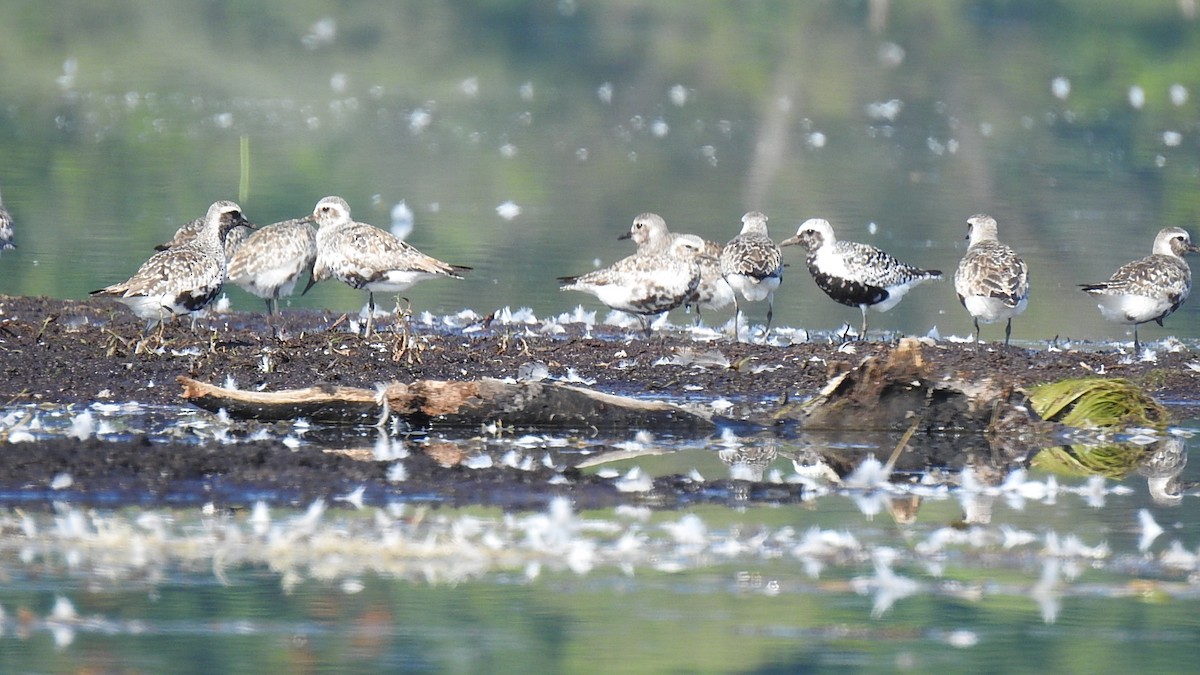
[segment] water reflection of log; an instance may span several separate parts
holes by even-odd
[[[651,428],[710,432],[714,426],[710,417],[672,404],[613,395],[558,383],[536,382],[508,382],[489,378],[458,382],[425,380],[407,384],[392,382],[376,391],[346,387],[315,387],[274,392],[261,392],[227,389],[181,376],[178,380],[184,387],[184,399],[211,412],[223,409],[232,417],[265,420],[284,420],[302,417],[315,421],[358,424],[372,423],[393,413],[419,425],[473,426],[495,423],[517,426],[589,428]]]

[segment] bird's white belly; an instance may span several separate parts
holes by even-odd
[[[764,300],[780,286],[781,278],[777,276],[764,278],[760,280],[750,276],[733,274],[725,278],[729,285],[735,292],[740,292],[748,301],[755,302]]]
[[[245,290],[259,297],[266,298],[273,296],[277,287],[279,296],[291,295],[299,275],[296,270],[274,269],[260,274],[244,283],[236,283]]]
[[[917,279],[913,281],[893,286],[887,287],[888,297],[883,301],[871,306],[872,309],[881,312],[885,312],[896,306],[907,292],[914,287],[925,281],[925,279]]]
[[[127,306],[139,318],[149,321],[163,319],[173,315],[182,315],[189,311],[185,308],[175,304],[175,294],[157,294],[146,296],[137,295],[133,296],[117,297],[116,299]]]
[[[634,306],[635,301],[646,295],[638,289],[623,285],[597,285],[580,289],[593,293],[600,302],[611,308],[623,311],[636,313],[638,309]]]
[[[390,292],[397,293],[405,291],[418,282],[427,279],[433,278],[438,275],[415,271],[390,270],[380,279],[364,284],[363,288],[373,292]]]
[[[1165,298],[1152,298],[1147,296],[1131,294],[1117,294],[1111,295],[1099,296],[1098,306],[1103,316],[1109,321],[1126,324],[1135,324],[1150,321],[1161,315],[1170,308],[1170,302]]]
[[[981,296],[965,296],[964,301],[964,306],[970,314],[981,322],[988,323],[1012,318],[1022,313],[1027,308],[1028,299],[1023,299],[1014,307],[1010,307],[1000,298]]]

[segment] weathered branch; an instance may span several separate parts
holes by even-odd
[[[716,426],[709,416],[676,405],[618,396],[554,382],[512,382],[497,380],[392,382],[376,391],[343,387],[319,387],[270,393],[228,390],[180,376],[185,399],[208,410],[225,409],[231,416],[261,419],[289,419],[301,416],[318,421],[359,424],[376,422],[386,409],[418,426],[476,426],[489,423],[558,428],[648,428],[709,432]],[[921,341],[906,338],[884,358],[868,357],[852,369],[836,377],[814,398],[802,404],[784,404],[765,419],[752,420],[764,429],[781,422],[792,422],[805,430],[881,431],[986,436],[991,444],[1024,446],[1041,442],[1040,436],[1052,428],[1033,412],[1024,390],[989,379],[967,382],[939,371],[923,358]]]
[[[184,386],[183,398],[197,406],[212,411],[223,409],[233,418],[268,420],[296,419],[301,417],[321,422],[360,423],[372,421],[380,414],[380,401],[374,392],[362,388],[321,386],[275,392],[263,392],[228,389],[179,375],[176,380]]]
[[[707,432],[713,428],[712,420],[705,415],[670,404],[607,394],[558,383],[528,382],[513,383],[487,378],[470,381],[420,381],[409,384],[391,382],[379,393],[365,389],[342,387],[317,387],[268,393],[226,389],[181,376],[178,380],[184,387],[183,397],[199,407],[211,410],[225,409],[230,416],[257,419],[288,419],[304,417],[317,421],[360,424],[375,421],[381,414],[384,400],[390,412],[420,425],[469,426],[499,422],[512,426],[591,428],[656,428],[687,429]]]

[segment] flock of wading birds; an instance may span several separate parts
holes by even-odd
[[[349,204],[339,196],[321,198],[311,215],[254,229],[233,201],[216,201],[204,216],[185,225],[126,281],[91,292],[123,303],[147,323],[146,333],[166,319],[202,310],[218,296],[226,280],[267,301],[269,316],[278,313],[278,298],[291,295],[301,275],[311,270],[307,287],[331,277],[369,293],[365,335],[371,335],[375,292],[401,293],[419,281],[440,277],[460,279],[469,267],[448,264],[425,254],[388,231],[352,220]],[[637,315],[648,335],[648,318],[681,306],[715,310],[734,304],[734,333],[737,337],[742,311],[737,297],[752,302],[767,300],[766,331],[770,330],[774,296],[785,272],[781,247],[800,245],[806,250],[806,265],[817,286],[836,302],[861,308],[860,338],[866,334],[868,308],[887,312],[915,285],[942,278],[942,271],[914,267],[869,244],[838,240],[828,220],[813,218],[802,223],[795,235],[776,244],[768,235],[766,216],[754,210],[743,215],[741,232],[723,246],[691,234],[671,233],[662,217],[652,213],[639,214],[622,238],[635,241],[638,251],[606,268],[560,279],[561,289],[590,293],[610,308]],[[1185,230],[1171,226],[1157,232],[1150,255],[1122,266],[1107,281],[1080,286],[1093,297],[1106,320],[1134,326],[1134,348],[1140,353],[1137,325],[1161,321],[1181,306],[1190,292],[1190,269],[1183,255],[1198,251]],[[996,220],[981,213],[967,219],[969,247],[953,276],[957,296],[974,321],[976,342],[979,338],[979,322],[1005,321],[1005,345],[1010,341],[1012,319],[1027,309],[1030,287],[1027,264],[1008,246],[998,241]],[[11,217],[0,202],[0,250],[14,247]]]

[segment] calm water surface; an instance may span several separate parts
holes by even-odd
[[[263,6],[263,23],[238,15],[135,3],[129,22],[49,26],[13,8],[0,11],[24,58],[12,64],[0,127],[0,190],[19,222],[18,249],[0,259],[0,292],[73,298],[129,276],[155,245],[218,198],[240,198],[253,221],[267,223],[308,213],[322,195],[343,194],[359,219],[388,228],[393,206],[404,200],[416,222],[410,241],[439,258],[476,268],[467,281],[427,283],[408,293],[415,309],[442,312],[528,306],[544,316],[598,304],[584,295],[558,292],[555,278],[613,262],[632,250],[616,238],[641,211],[659,211],[673,227],[723,242],[737,233],[743,211],[762,209],[779,240],[809,216],[827,217],[842,237],[874,243],[915,264],[952,271],[965,249],[966,217],[984,210],[999,218],[1002,236],[1028,260],[1034,284],[1033,302],[1015,327],[1017,340],[1125,338],[1124,329],[1106,324],[1076,285],[1105,278],[1123,262],[1147,254],[1155,232],[1164,225],[1192,226],[1199,213],[1197,136],[1200,46],[1169,3],[1134,3],[1124,16],[1144,31],[1095,20],[1085,3],[1067,3],[1054,13],[989,10],[965,2],[921,10],[896,5],[877,31],[859,3],[736,12],[724,3],[686,17],[648,4],[631,15],[615,9],[513,3],[508,10],[372,4],[348,12]],[[876,328],[914,334],[966,335],[971,327],[948,281],[920,288],[890,315],[873,317]],[[777,321],[799,327],[830,331],[857,318],[818,293],[792,249],[792,269],[777,299]],[[329,282],[291,305],[352,310],[362,306],[361,294]],[[1196,336],[1195,310],[1186,305],[1163,331],[1148,327],[1146,338]],[[181,64],[169,46],[180,36],[203,56]],[[258,312],[261,302],[230,288],[233,308]],[[1071,47],[1120,44],[1112,53],[1083,58]],[[1169,56],[1162,56],[1153,29],[1174,36]],[[744,50],[743,29],[762,51]],[[542,38],[509,42],[530,30]]]
[[[416,312],[529,307],[539,316],[600,307],[586,296],[560,293],[553,279],[614,261],[632,250],[617,238],[640,211],[658,211],[672,227],[726,242],[750,208],[766,212],[777,240],[810,216],[827,217],[843,237],[877,244],[906,261],[951,272],[965,249],[966,218],[987,211],[1031,267],[1034,299],[1013,330],[1018,342],[1130,339],[1124,328],[1106,324],[1076,285],[1105,278],[1120,264],[1146,254],[1160,226],[1195,227],[1200,211],[1200,34],[1184,3],[1107,1],[1044,3],[629,3],[599,7],[577,3],[287,3],[172,5],[135,0],[101,9],[80,0],[46,13],[13,2],[1,8],[0,192],[17,221],[18,250],[0,253],[0,293],[76,298],[130,275],[158,243],[217,199],[235,197],[259,224],[302,215],[328,193],[347,197],[357,218],[386,228],[402,199],[415,215],[411,243],[441,259],[475,268],[464,282],[428,282],[407,294]],[[830,669],[1178,670],[1197,633],[1194,553],[1200,544],[1193,493],[1172,507],[1155,503],[1141,475],[1106,481],[1101,505],[1086,476],[1059,476],[1056,495],[1036,469],[1029,484],[991,492],[990,521],[964,527],[964,491],[929,488],[914,522],[898,522],[881,490],[837,489],[796,506],[697,509],[688,513],[505,514],[443,509],[416,518],[413,506],[272,513],[262,533],[248,514],[6,511],[0,585],[0,670],[65,671],[87,667],[204,671]],[[970,322],[947,281],[918,288],[873,328],[912,334],[968,335]],[[859,316],[818,293],[794,250],[776,310],[776,323],[830,332]],[[615,464],[618,469],[723,475],[712,448],[668,447],[674,454]],[[363,295],[330,281],[290,305],[356,311]],[[1200,338],[1194,301],[1141,338]],[[1166,530],[1142,551],[1143,510]],[[260,300],[230,288],[233,310],[260,311]],[[781,457],[763,476],[787,481],[797,470]],[[801,546],[813,527],[830,534],[820,550]],[[871,439],[836,439],[865,451],[891,451]]]
[[[1029,472],[998,474],[977,470],[918,473],[886,484],[861,467],[890,452],[892,440],[866,435],[835,437],[807,434],[791,440],[736,438],[685,441],[642,436],[581,439],[541,435],[491,440],[440,433],[408,440],[406,452],[419,452],[426,442],[458,444],[473,466],[532,458],[612,476],[633,496],[647,476],[680,475],[702,483],[732,477],[807,485],[804,504],[740,503],[735,491],[726,506],[702,505],[671,512],[635,506],[579,513],[564,499],[542,511],[505,513],[492,508],[434,508],[406,501],[401,478],[394,497],[356,507],[353,494],[296,508],[261,505],[230,512],[197,507],[169,510],[83,509],[64,501],[47,511],[32,505],[0,512],[0,661],[7,670],[71,670],[88,666],[247,672],[267,669],[570,670],[758,669],[988,667],[1000,659],[1008,670],[1060,666],[1113,672],[1139,666],[1170,670],[1195,638],[1200,544],[1196,495],[1200,472],[1186,463],[1198,420],[1174,428],[1177,488],[1165,495],[1153,485],[1165,474],[1141,466],[1071,469],[1052,448],[1034,455]],[[139,417],[96,411],[98,435],[116,440],[133,431],[212,437],[213,422],[205,416],[157,409]],[[375,432],[326,435],[318,428],[299,435],[300,442],[336,448],[379,447]],[[34,435],[65,433],[79,414],[40,411]],[[860,468],[835,480],[812,456],[858,461]],[[728,453],[751,454],[770,448],[763,462],[731,463]],[[1112,454],[1076,445],[1077,457],[1105,458]],[[1125,446],[1141,458],[1159,446]],[[224,438],[230,443],[249,432],[233,427]],[[36,441],[10,444],[13,452],[36,447]]]

